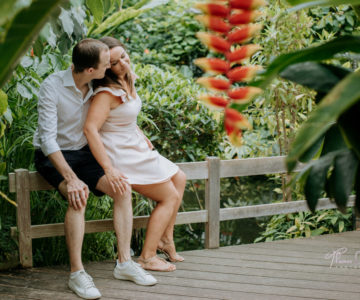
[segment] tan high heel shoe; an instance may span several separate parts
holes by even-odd
[[[158,246],[157,250],[165,255],[167,259],[171,262],[183,262],[185,259],[177,253],[174,251],[175,253],[175,256],[171,256],[170,254],[169,247],[174,247],[174,249],[175,251],[175,247],[173,243],[171,242],[167,243],[163,243],[163,245],[162,247]]]
[[[166,261],[166,260],[155,255],[156,256],[151,257],[147,259],[144,259],[140,257],[139,256],[137,262],[140,264],[143,269],[153,271],[167,272],[171,272],[176,270],[176,266]],[[159,263],[160,260],[160,265]]]

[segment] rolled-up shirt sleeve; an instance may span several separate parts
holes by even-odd
[[[57,105],[58,99],[56,92],[52,86],[48,83],[44,82],[41,86],[39,94],[38,105],[38,126],[39,140],[41,149],[45,156],[60,150],[60,148],[57,142],[57,125],[58,121],[57,116]]]

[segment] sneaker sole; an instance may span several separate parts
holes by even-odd
[[[90,300],[99,299],[103,296],[101,295],[98,297],[91,297],[85,296],[79,293],[69,284],[68,285],[69,289],[73,292],[78,296],[84,299]]]
[[[114,278],[121,280],[131,281],[139,285],[146,286],[151,286],[157,284],[157,281],[148,283],[144,283],[135,281],[131,278],[126,276],[120,275],[116,275],[114,272],[113,274]]]

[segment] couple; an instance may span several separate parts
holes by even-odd
[[[69,203],[65,218],[65,234],[70,260],[71,272],[68,286],[79,296],[86,299],[95,299],[102,296],[90,276],[85,272],[81,258],[82,244],[84,233],[84,216],[89,190],[99,196],[106,194],[114,200],[114,226],[117,238],[118,257],[113,274],[116,279],[129,280],[141,285],[153,285],[157,283],[156,279],[143,269],[158,271],[175,271],[175,265],[156,256],[157,250],[161,250],[172,262],[184,261],[182,257],[177,254],[173,240],[173,229],[186,184],[186,176],[178,167],[155,151],[151,143],[136,125],[136,119],[141,107],[141,101],[135,90],[134,83],[136,76],[131,69],[129,57],[124,47],[116,38],[106,37],[99,40],[86,39],[79,42],[73,49],[71,68],[50,75],[41,85],[38,103],[38,127],[34,137],[35,153],[35,165],[40,174],[66,198]],[[137,264],[131,259],[130,246],[133,220],[131,194],[132,189],[157,202],[148,222],[145,242]]]

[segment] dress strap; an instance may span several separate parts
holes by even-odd
[[[123,102],[127,102],[128,100],[128,98],[125,91],[121,89],[117,89],[108,87],[99,87],[94,91],[93,96],[101,92],[108,92],[117,97],[121,97],[121,99]]]

